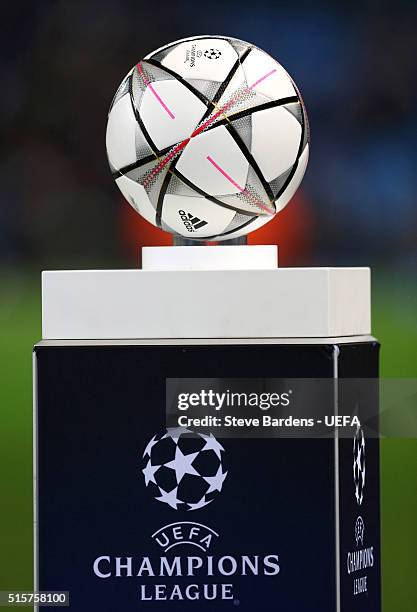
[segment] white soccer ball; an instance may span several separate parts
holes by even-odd
[[[289,75],[277,61],[255,46],[236,39],[223,37],[199,36],[175,42],[153,52],[131,69],[117,91],[109,112],[106,139],[108,160],[117,184],[125,197],[136,211],[151,223],[171,233],[195,240],[225,240],[242,236],[264,225],[289,202],[299,185],[305,172],[309,151],[309,134],[306,110],[297,88]]]

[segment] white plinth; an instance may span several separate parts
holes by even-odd
[[[188,268],[190,264],[179,258],[172,262],[173,269],[160,270],[161,260],[159,255],[149,257],[145,252],[145,265],[148,269],[132,270],[49,271],[42,274],[42,323],[43,339],[72,340],[138,339],[289,338],[328,338],[367,335],[371,333],[370,314],[370,268],[289,268],[273,269],[271,262],[272,253],[253,256],[255,269],[250,267],[248,254],[246,258],[246,269],[233,269],[232,265],[235,252],[229,251],[230,263],[223,269],[208,269],[203,257],[198,270]],[[229,247],[201,247],[209,252],[218,249],[252,249],[257,247]],[[197,247],[177,247],[191,254]],[[265,269],[256,268],[265,256]]]

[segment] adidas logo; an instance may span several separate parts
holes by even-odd
[[[207,225],[207,221],[199,219],[199,218],[194,216],[190,213],[187,213],[183,210],[179,210],[178,213],[186,228],[190,232],[194,232],[199,229],[206,225]]]

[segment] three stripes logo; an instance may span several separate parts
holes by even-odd
[[[179,210],[178,213],[186,228],[188,232],[194,232],[199,229],[207,225],[207,221],[199,219],[198,217],[194,216],[190,213],[187,213],[183,210]]]

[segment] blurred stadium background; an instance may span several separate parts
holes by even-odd
[[[279,217],[250,238],[251,242],[279,243],[281,265],[371,265],[373,269],[373,332],[382,342],[382,375],[389,377],[416,377],[417,367],[416,282],[417,242],[417,113],[417,7],[415,2],[254,2],[199,3],[185,0],[176,3],[115,0],[10,2],[2,6],[1,73],[0,257],[1,403],[0,590],[32,588],[31,347],[40,337],[40,269],[137,266],[140,244],[169,244],[170,238],[138,219],[121,197],[108,169],[104,143],[107,110],[122,76],[146,53],[170,41],[187,36],[207,33],[230,35],[252,42],[269,52],[285,66],[300,87],[309,113],[312,141],[310,164],[298,195]],[[417,610],[417,440],[382,440],[383,612]]]

